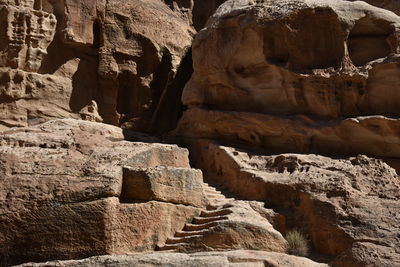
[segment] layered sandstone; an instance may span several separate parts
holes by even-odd
[[[168,262],[171,266],[184,267],[188,266],[211,267],[227,267],[241,266],[256,267],[261,266],[282,267],[326,267],[329,265],[316,263],[308,259],[279,253],[271,252],[253,251],[240,250],[228,252],[203,252],[190,254],[170,253],[147,253],[125,256],[108,256],[94,257],[82,260],[60,261],[44,263],[29,263],[18,266],[28,266],[35,267],[52,265],[63,266],[108,266],[112,265],[117,266],[164,266]]]
[[[396,1],[294,0],[97,0],[0,0],[0,123],[0,266],[24,263],[28,266],[163,266],[167,263],[174,266],[328,266],[341,267],[377,266],[399,266],[400,150],[399,98],[400,70],[400,25],[399,6]],[[302,232],[309,247],[309,259],[288,255],[292,250],[284,237],[291,229]],[[146,135],[150,133],[160,136],[173,129],[168,140],[187,145],[191,153],[191,164],[199,169],[190,168],[188,151],[175,145],[160,144],[162,138]],[[182,112],[178,127],[173,131]]]
[[[351,158],[338,158],[334,159],[317,155],[285,154],[270,155],[263,153],[257,153],[225,146],[204,140],[192,142],[191,150],[197,167],[201,167],[207,179],[223,185],[228,192],[234,193],[242,199],[264,201],[267,208],[273,208],[280,216],[274,214],[277,229],[284,233],[294,228],[307,233],[313,248],[320,253],[332,256],[333,266],[392,266],[400,263],[399,238],[399,228],[400,218],[396,212],[400,207],[400,193],[399,177],[394,170],[382,161],[361,155]]]
[[[395,0],[366,0],[363,2],[366,2],[372,5],[385,9],[389,10],[399,15],[400,15],[400,2]],[[355,0],[351,0],[349,1],[353,1]]]
[[[179,67],[188,65],[190,74],[190,56],[186,57],[195,31],[184,18],[161,1],[138,1],[134,4],[121,1],[84,1],[68,0],[64,1],[38,0],[9,1],[3,0],[0,4],[0,19],[4,26],[0,32],[0,125],[2,129],[11,127],[34,125],[55,118],[74,118],[108,123],[145,131],[164,131],[173,128],[178,116],[180,105],[178,99],[188,75],[179,71]]]
[[[280,232],[276,230],[275,213],[258,202],[245,202],[227,198],[205,183],[201,171],[190,168],[187,150],[173,145],[125,141],[137,135],[133,132],[109,125],[79,120],[66,119],[50,121],[36,126],[11,129],[0,133],[0,237],[0,264],[6,266],[23,262],[59,259],[78,259],[90,256],[110,254],[127,254],[140,251],[171,250],[191,251],[249,249],[283,253],[287,252],[287,243]]]
[[[362,2],[332,1],[244,1],[228,1],[222,5],[208,23],[207,27],[198,34],[193,44],[194,75],[184,89],[182,101],[189,108],[183,115],[175,134],[193,138],[214,138],[250,144],[268,149],[307,153],[314,152],[349,153],[356,152],[385,157],[399,157],[398,115],[399,53],[400,18],[391,12],[371,6]]]
[[[122,182],[128,179],[122,168],[148,168],[147,172],[154,176],[158,175],[157,168],[164,170],[164,177],[173,184],[194,182],[186,173],[193,173],[197,178],[198,183],[202,182],[201,172],[190,169],[187,150],[172,145],[152,144],[124,141],[124,133],[120,128],[96,123],[72,120],[58,120],[30,128],[14,129],[1,133],[0,138],[0,200],[0,222],[2,226],[0,230],[0,255],[2,265],[32,261],[79,258],[88,256],[115,253],[119,254],[137,251],[151,250],[164,243],[167,238],[183,227],[187,220],[199,214],[200,208],[206,206],[206,199],[200,183],[195,191],[185,187],[171,187],[168,192],[168,196],[181,195],[192,195],[189,202],[181,198],[169,199],[149,199],[145,201],[138,195],[133,194],[129,199],[121,198],[121,192],[129,191],[131,187]]]

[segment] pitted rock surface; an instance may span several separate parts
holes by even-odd
[[[228,1],[221,5],[208,22],[207,27],[196,36],[193,47],[194,73],[184,90],[182,100],[188,108],[173,134],[193,138],[217,138],[234,142],[242,142],[280,151],[311,153],[315,152],[350,153],[354,151],[382,157],[398,157],[399,137],[397,133],[399,110],[398,96],[400,39],[400,18],[391,12],[360,2],[322,0],[316,1],[259,1]]]

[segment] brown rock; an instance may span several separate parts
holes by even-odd
[[[128,167],[123,169],[123,189],[120,197],[126,201],[147,201],[154,200],[173,203],[189,205],[200,207],[205,206],[206,200],[203,192],[202,181],[203,179],[201,171],[182,168],[160,167],[146,168],[130,168]]]
[[[173,134],[194,138],[202,138],[219,139],[236,143],[245,143],[259,149],[263,148],[269,151],[279,152],[284,151],[303,153],[319,153],[331,155],[362,153],[379,157],[391,157],[396,158],[400,157],[399,119],[385,117],[380,115],[350,118],[341,120],[314,120],[303,115],[281,117],[283,116],[246,112],[226,111],[202,109],[194,107],[185,112]]]
[[[193,220],[185,224],[181,231],[177,231],[173,237],[166,240],[165,244],[159,247],[159,250],[175,250],[189,252],[205,250],[221,250],[244,249],[250,249],[280,252],[286,252],[288,247],[287,242],[278,231],[274,229],[269,221],[265,216],[265,212],[259,212],[264,208],[260,207],[256,209],[252,207],[256,205],[256,203],[232,200],[227,204],[218,206],[214,209],[202,210],[199,216],[193,218]]]
[[[285,267],[326,267],[329,265],[314,262],[306,258],[292,256],[285,254],[273,252],[268,252],[244,250],[236,250],[238,251],[220,252],[205,252],[189,254],[173,253],[146,253],[124,256],[106,256],[94,257],[82,260],[68,261],[62,261],[43,263],[29,263],[18,266],[45,266],[55,264],[58,266],[104,266],[108,265],[127,266],[165,266],[166,262],[174,266],[182,266],[217,267],[228,266],[233,267],[238,265],[243,266],[256,267],[260,266]]]
[[[191,74],[191,56],[189,50],[194,32],[187,21],[161,1],[155,0],[132,3],[116,0],[111,1],[43,0],[0,0],[0,20],[5,27],[0,31],[0,108],[1,112],[0,123],[1,129],[12,127],[33,125],[55,118],[70,118],[109,123],[144,131],[163,132],[174,128],[179,114],[181,105],[179,101],[182,89]]]
[[[185,222],[196,216],[200,213],[199,209],[192,206],[184,205],[176,205],[169,203],[153,201],[142,203],[119,203],[116,198],[114,204],[106,214],[107,218],[103,226],[106,228],[107,238],[106,250],[99,253],[97,255],[108,254],[130,254],[135,251],[146,251],[153,250],[158,246],[164,244],[167,239],[184,226]],[[70,254],[67,258],[72,258]],[[96,255],[92,252],[91,255]],[[56,257],[59,258],[58,254]]]
[[[398,15],[400,15],[400,2],[396,0],[366,0],[363,2],[366,2],[372,5],[389,10],[397,14]],[[350,1],[356,1],[354,0],[347,0]]]
[[[103,1],[89,0],[84,1],[72,0],[57,1],[55,0],[38,0],[35,8],[54,14],[57,18],[58,26],[57,24],[59,37],[66,43],[70,43],[75,45],[79,44],[88,45],[94,45],[96,41],[94,34],[97,21],[98,9],[101,8]]]
[[[168,101],[162,98],[172,95],[170,102],[175,102],[178,92],[174,92],[177,88],[168,88],[173,82],[182,59],[188,51],[192,41],[193,30],[185,20],[161,1],[157,0],[144,1],[144,0],[137,1],[133,4],[125,1],[114,0],[107,3],[103,33],[103,43],[100,50],[99,70],[102,100],[104,105],[103,112],[107,122],[118,123],[139,130],[148,130],[152,120],[158,120],[152,115],[157,113],[157,103]],[[175,108],[172,104],[171,111]],[[160,117],[167,114],[159,114]],[[171,120],[175,122],[175,117]]]
[[[42,60],[47,53],[46,49],[50,44],[54,36],[56,25],[56,20],[54,15],[40,10],[33,10],[33,1],[18,1],[9,3],[1,1],[0,4],[0,19],[2,22],[3,28],[0,33],[0,51],[2,51],[0,58],[0,67],[9,67],[15,69],[17,68],[28,71],[38,71],[41,65]]]
[[[391,12],[360,2],[322,0],[314,1],[241,1],[226,1],[209,21],[206,28],[197,35],[193,47],[194,73],[184,90],[182,99],[187,108],[175,134],[183,136],[227,139],[234,142],[241,141],[268,149],[276,149],[280,151],[348,153],[354,151],[379,156],[398,157],[397,117],[399,113],[398,93],[399,49],[400,18]]]
[[[120,203],[121,191],[125,191],[123,183],[123,167],[138,168],[149,168],[148,175],[156,176],[161,172],[166,180],[183,179],[191,178],[193,183],[201,178],[199,171],[190,171],[187,150],[170,145],[125,142],[123,130],[113,126],[75,120],[58,120],[29,128],[11,129],[0,134],[0,264],[5,265],[31,261],[40,261],[52,259],[67,259],[114,253],[126,253],[153,249],[183,227],[186,222],[199,213],[199,208],[187,205],[199,201],[195,204],[200,205],[201,196],[188,200],[178,197],[161,200],[174,203],[155,202],[139,203]],[[178,187],[173,189],[177,196],[186,196],[187,192],[180,192]],[[174,179],[166,176],[175,175]],[[152,169],[156,166],[167,166]],[[189,175],[195,176],[197,180]]]
[[[383,266],[390,266],[388,262],[398,262],[399,224],[400,217],[395,214],[399,207],[400,199],[399,176],[387,165],[381,161],[363,156],[348,158],[333,159],[316,155],[301,155],[293,154],[271,155],[256,154],[228,147],[221,146],[205,141],[193,143],[192,150],[197,166],[201,167],[207,178],[225,185],[230,191],[245,199],[265,201],[267,207],[272,207],[285,218],[282,225],[278,228],[283,232],[295,228],[302,230],[308,234],[315,249],[321,253],[337,257],[336,264],[342,266],[369,266],[381,262]],[[375,256],[366,256],[370,254]]]

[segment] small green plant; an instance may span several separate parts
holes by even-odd
[[[307,256],[309,252],[309,248],[307,239],[305,235],[301,232],[297,230],[290,230],[292,231],[288,231],[285,237],[289,245],[288,252],[290,254],[298,256]]]

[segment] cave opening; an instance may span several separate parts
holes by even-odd
[[[364,17],[356,22],[349,34],[347,43],[349,56],[355,66],[362,66],[371,61],[388,56],[391,52],[391,47],[388,39],[395,29],[387,21],[379,20],[375,20],[369,17]]]

